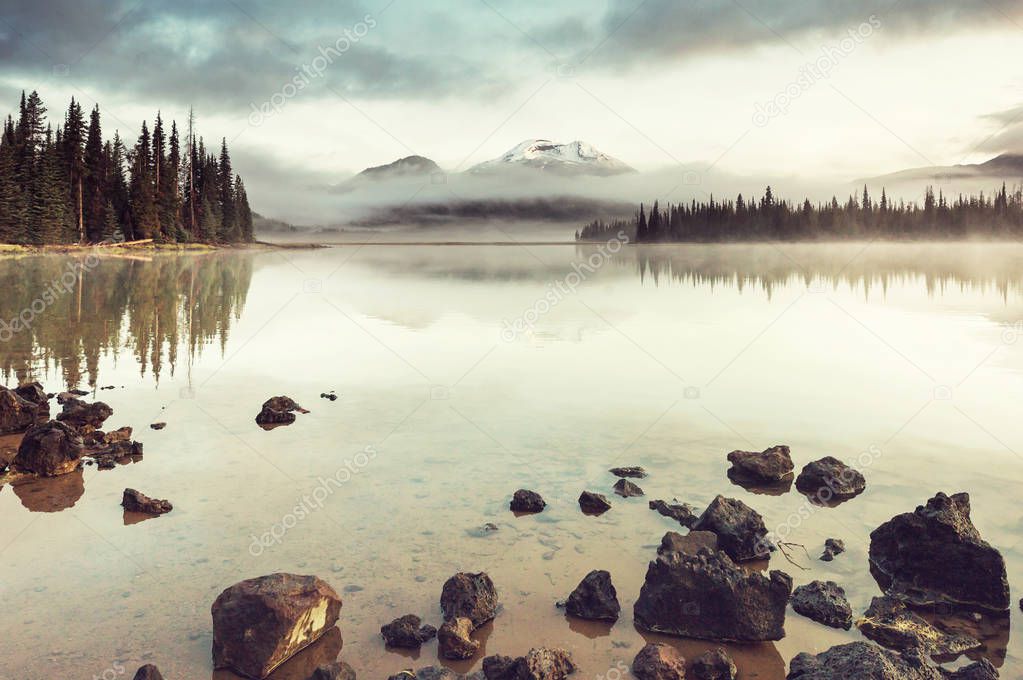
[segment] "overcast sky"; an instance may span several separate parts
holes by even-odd
[[[702,161],[729,173],[851,178],[917,166],[978,161],[1008,149],[1023,150],[1023,3],[1018,0],[738,0],[317,0],[291,3],[278,0],[5,0],[0,18],[0,97],[12,112],[21,88],[37,88],[52,110],[62,109],[73,94],[88,106],[99,102],[108,135],[115,128],[133,140],[142,118],[151,119],[158,108],[180,122],[192,104],[206,138],[228,137],[240,171],[267,180],[282,170],[315,182],[334,182],[357,170],[415,153],[455,170],[498,155],[526,138],[581,139],[641,170]]]

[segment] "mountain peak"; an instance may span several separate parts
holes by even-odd
[[[439,166],[431,159],[417,155],[412,155],[397,160],[388,164],[366,168],[355,177],[369,179],[387,179],[400,176],[416,176],[429,175],[435,172],[442,172]]]
[[[600,151],[590,144],[579,140],[568,143],[559,143],[544,139],[527,139],[497,158],[477,165],[469,170],[473,173],[491,173],[518,167],[566,175],[610,175],[634,172],[634,169],[623,162]]]

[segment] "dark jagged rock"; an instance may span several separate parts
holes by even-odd
[[[764,559],[770,557],[769,543],[767,536],[767,530],[762,517],[754,510],[739,500],[728,498],[718,495],[707,508],[693,527],[694,530],[714,532],[718,537],[720,548],[734,560],[738,562],[756,559]]]
[[[854,642],[833,647],[819,654],[800,653],[791,660],[787,680],[845,680],[854,678],[858,680],[939,680],[945,677],[941,671],[927,663],[917,651],[895,653],[865,642]]]
[[[49,415],[49,407],[48,402],[50,397],[45,391],[39,382],[29,382],[18,386],[14,391],[21,397],[26,400],[39,406],[45,407],[46,414]]]
[[[982,642],[969,636],[945,633],[908,609],[904,603],[888,596],[873,598],[870,606],[856,625],[864,636],[890,649],[903,650],[917,648],[930,655],[939,656],[957,656],[964,652],[980,648]]]
[[[667,532],[663,537],[657,552],[659,556],[672,552],[694,556],[703,548],[715,553],[719,549],[717,535],[711,532],[699,531],[690,531],[685,537],[676,532]]]
[[[648,503],[649,508],[656,511],[660,514],[678,521],[681,525],[687,528],[691,528],[699,521],[699,517],[696,513],[694,507],[687,503],[677,504],[670,504],[663,500],[653,500]]]
[[[285,396],[276,396],[264,401],[260,411],[255,420],[260,426],[272,426],[290,424],[296,420],[295,412],[304,413],[309,412],[292,399]]]
[[[80,466],[84,447],[81,436],[67,424],[56,420],[31,427],[23,438],[12,466],[21,471],[48,477],[56,476],[72,472]]]
[[[583,491],[578,500],[581,509],[584,513],[596,515],[602,514],[613,507],[604,495],[598,493],[587,491]]]
[[[735,680],[737,673],[736,666],[726,651],[721,648],[706,652],[694,660],[691,667],[691,677],[695,680]]]
[[[949,680],[998,680],[999,674],[997,670],[989,660],[982,658],[982,659],[961,668],[953,672],[942,670],[943,676]]]
[[[422,668],[414,672],[410,668],[397,674],[390,676],[388,680],[483,680],[483,674],[479,672],[468,675],[462,675],[448,668],[440,666],[431,666]]]
[[[798,613],[826,626],[849,630],[852,624],[852,611],[844,590],[834,582],[830,581],[824,582],[818,580],[794,589],[791,602],[794,610]]]
[[[672,646],[661,643],[648,643],[640,651],[633,660],[632,667],[632,674],[640,680],[682,680],[686,677],[685,670],[685,658]]]
[[[133,680],[163,680],[163,676],[155,665],[148,664],[139,668],[135,674]]]
[[[125,426],[116,430],[104,433],[102,440],[107,444],[126,442],[130,441],[133,433],[133,428],[129,426]]]
[[[833,560],[835,556],[845,552],[845,544],[841,539],[829,538],[825,542],[825,546],[824,551],[820,558],[823,561],[829,562]]]
[[[45,410],[40,405],[25,398],[16,391],[0,386],[0,434],[9,434],[23,432],[33,425],[48,417],[49,409],[44,400]]]
[[[989,611],[1001,612],[1009,608],[1009,590],[1004,559],[998,551],[982,539],[970,518],[970,498],[965,492],[949,496],[939,493],[923,506],[918,506],[914,512],[901,514],[886,522],[872,532],[869,553],[871,573],[884,591],[895,598],[918,605],[948,604]]]
[[[439,654],[441,658],[455,660],[469,659],[476,655],[481,643],[472,639],[471,634],[474,629],[473,622],[467,617],[457,617],[445,621],[438,632]]]
[[[448,579],[443,586],[440,602],[445,621],[459,617],[469,618],[476,628],[493,619],[497,613],[499,600],[498,593],[491,578],[483,572],[473,574],[460,572]]]
[[[149,497],[141,493],[134,489],[126,488],[123,493],[122,505],[126,511],[157,515],[164,514],[170,512],[173,508],[172,504],[167,500],[155,499]]]
[[[627,479],[621,478],[613,487],[615,493],[623,497],[636,497],[645,495],[642,488]]]
[[[113,410],[105,403],[100,401],[88,403],[74,397],[64,402],[62,412],[57,415],[57,420],[64,422],[77,429],[88,427],[95,429],[102,427],[103,423],[113,414]]]
[[[333,661],[335,662],[320,665],[314,670],[312,674],[307,680],[356,680],[356,675],[354,669],[347,663],[340,661]]]
[[[542,497],[537,493],[533,491],[524,489],[518,489],[513,495],[510,505],[510,510],[514,512],[527,513],[538,513],[544,510],[546,504]]]
[[[212,606],[213,632],[213,659],[215,668],[230,668],[248,677],[262,678],[295,654],[318,639],[336,624],[343,603],[332,587],[318,577],[278,573],[242,581],[223,591]]]
[[[796,480],[796,486],[798,490],[814,499],[820,504],[827,504],[832,501],[846,500],[854,497],[865,491],[865,480],[862,474],[834,457],[828,456],[808,464],[803,468]]]
[[[601,570],[595,570],[588,573],[566,600],[566,612],[570,615],[585,619],[614,621],[618,619],[621,609],[609,572]]]
[[[792,474],[794,469],[789,446],[779,445],[767,449],[762,452],[754,452],[737,450],[729,453],[726,458],[732,465],[732,475],[739,480],[767,483],[779,481]]]
[[[419,648],[422,644],[431,639],[438,633],[434,626],[422,625],[421,617],[411,614],[407,614],[381,627],[380,632],[387,646],[401,648]]]
[[[569,653],[563,649],[533,648],[524,656],[512,659],[511,657],[497,655],[485,658],[483,664],[483,671],[487,680],[562,680],[575,672],[576,668]]]
[[[644,630],[700,639],[748,642],[778,640],[783,637],[785,612],[792,589],[792,578],[782,572],[774,570],[767,576],[745,570],[734,563],[726,553],[702,549],[694,556],[678,552],[666,552],[650,563],[640,595],[634,607],[635,624]]]
[[[150,428],[154,430],[161,430],[165,428],[167,424],[166,422],[157,422],[152,424],[151,423]]]
[[[644,468],[637,466],[632,466],[630,467],[616,467],[609,470],[610,473],[621,478],[644,478],[648,475]]]

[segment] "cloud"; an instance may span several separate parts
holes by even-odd
[[[984,116],[984,120],[989,120],[994,123],[996,127],[995,132],[981,143],[977,150],[995,153],[1023,153],[1023,104],[1014,108]]]

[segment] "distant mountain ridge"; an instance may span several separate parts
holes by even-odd
[[[1006,181],[1023,181],[1023,153],[1005,153],[980,164],[959,164],[951,166],[937,166],[914,168],[875,177],[858,180],[859,184],[864,182],[877,183],[930,180],[934,181],[983,178],[997,178]]]
[[[586,175],[607,176],[635,172],[632,167],[619,160],[600,151],[589,143],[577,140],[566,144],[553,142],[545,139],[530,139],[522,142],[498,158],[486,161],[470,168],[468,172],[474,174],[499,172],[516,168],[525,168],[562,175]]]

